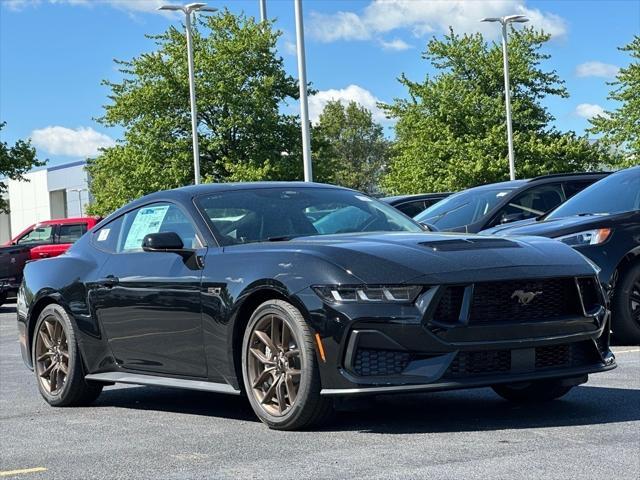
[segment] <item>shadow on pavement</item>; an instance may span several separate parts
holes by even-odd
[[[352,406],[348,413],[339,412],[330,423],[317,429],[324,431],[359,431],[369,433],[394,434],[486,431],[605,424],[640,420],[640,390],[611,388],[592,386],[582,386],[576,388],[562,400],[536,405],[515,405],[502,400],[487,389],[381,397],[360,400]],[[113,407],[189,414],[258,422],[245,398],[203,392],[187,391],[149,387],[107,388],[94,405],[98,407]]]
[[[237,420],[258,421],[245,397],[179,389],[139,386],[123,388],[119,385],[112,388],[105,389],[98,399],[92,406],[99,407],[114,407],[132,409],[157,411],[227,418]]]
[[[15,314],[16,312],[16,306],[15,299],[8,299],[6,303],[1,306],[0,307],[0,314]]]

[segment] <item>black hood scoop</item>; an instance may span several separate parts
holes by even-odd
[[[501,238],[456,238],[454,239],[448,239],[424,242],[420,242],[421,245],[436,251],[446,252],[451,251],[462,251],[490,249],[517,248],[521,248],[521,245],[513,241]]]

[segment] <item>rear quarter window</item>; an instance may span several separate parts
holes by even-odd
[[[92,231],[92,244],[99,249],[111,253],[116,253],[121,231],[123,217],[121,216],[98,229]]]

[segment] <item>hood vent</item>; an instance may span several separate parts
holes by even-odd
[[[452,251],[463,251],[489,249],[518,248],[522,247],[518,243],[501,238],[461,238],[457,239],[452,239],[423,242],[419,244],[435,251],[441,251],[445,252]]]

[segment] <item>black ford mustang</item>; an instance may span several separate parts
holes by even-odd
[[[573,386],[587,381],[587,374],[615,368],[615,360],[608,347],[609,317],[605,298],[592,264],[567,245],[543,238],[513,239],[423,233],[419,225],[387,205],[351,190],[315,184],[287,183],[193,186],[149,195],[118,210],[80,240],[63,256],[27,265],[18,297],[18,323],[24,361],[35,371],[41,395],[53,406],[87,404],[96,398],[104,385],[116,382],[167,386],[247,395],[258,417],[273,428],[295,429],[317,422],[330,412],[336,396],[391,393],[488,386],[510,401],[547,400],[562,396]]]

